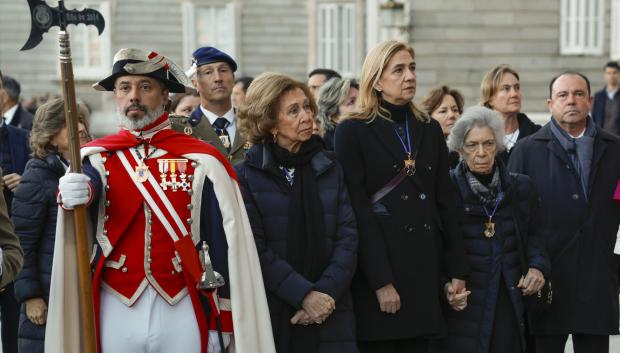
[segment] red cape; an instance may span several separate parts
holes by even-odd
[[[149,144],[158,148],[180,156],[192,153],[201,153],[210,155],[218,159],[225,167],[231,178],[237,180],[236,174],[226,157],[221,154],[216,148],[209,144],[187,135],[178,132],[171,129],[165,129],[155,133],[153,137],[149,139],[145,139]],[[115,134],[106,136],[92,141],[81,147],[101,147],[108,151],[113,151],[125,149],[140,145],[143,141],[127,130],[122,130]]]

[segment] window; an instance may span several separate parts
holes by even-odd
[[[560,53],[564,55],[578,55],[582,54],[593,55],[603,55],[604,23],[604,0],[561,0],[560,17]]]
[[[99,11],[102,15],[106,22],[104,30],[100,36],[95,26],[73,25],[68,26],[68,32],[70,36],[72,53],[74,75],[76,79],[99,79],[104,76],[109,72],[111,65],[111,49],[110,41],[112,28],[111,24],[110,9],[109,1],[102,1],[93,0],[85,2],[71,1],[66,4],[67,9],[77,9],[90,8]]]
[[[317,67],[328,68],[333,69],[339,72],[344,76],[350,77],[356,75],[357,66],[356,43],[356,16],[354,4],[338,4],[322,3],[318,5],[317,38]]]
[[[182,3],[183,23],[183,42],[184,62],[187,66],[191,61],[191,54],[195,49],[205,46],[211,46],[215,47],[231,56],[235,61],[239,62],[238,37],[240,32],[239,28],[238,11],[236,5],[232,3],[217,5],[202,5],[189,2]]]
[[[610,49],[610,56],[612,60],[620,60],[620,0],[612,0],[611,5],[611,17],[610,30],[611,34],[610,37],[611,42]]]

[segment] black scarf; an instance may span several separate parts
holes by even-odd
[[[318,136],[313,135],[311,139],[303,143],[297,153],[293,153],[269,141],[268,145],[277,164],[285,168],[295,168],[293,183],[289,197],[288,212],[287,245],[287,261],[295,270],[311,282],[317,282],[327,265],[329,253],[326,248],[326,235],[322,204],[319,197],[319,191],[316,181],[316,177],[310,162],[315,155],[323,149],[323,144]],[[319,325],[313,325],[303,326],[290,324],[290,318],[294,315],[296,308],[290,307],[283,313],[282,320],[279,324],[281,341],[277,343],[278,353],[314,353],[318,351],[319,339]]]

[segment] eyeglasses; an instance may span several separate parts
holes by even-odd
[[[464,144],[463,148],[466,152],[471,153],[473,153],[479,150],[482,145],[482,149],[486,152],[490,152],[494,150],[496,146],[496,144],[495,140],[487,140],[481,143],[475,142],[468,142]]]

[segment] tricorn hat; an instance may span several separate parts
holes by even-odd
[[[148,53],[140,49],[128,48],[118,50],[114,57],[114,62],[111,75],[93,85],[96,90],[105,91],[110,91],[114,90],[114,86],[117,78],[122,76],[131,75],[137,75],[151,77],[160,80],[165,87],[171,92],[176,93],[182,93],[187,91],[192,87],[191,83],[181,68],[168,58],[154,52]]]

